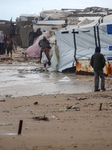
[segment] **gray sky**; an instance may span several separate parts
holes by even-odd
[[[74,9],[83,9],[87,7],[95,6],[108,8],[112,8],[112,0],[0,0],[0,20],[10,20],[12,16],[12,19],[13,21],[22,14],[41,14],[39,13],[43,10],[51,10],[55,9],[60,10],[63,8]]]

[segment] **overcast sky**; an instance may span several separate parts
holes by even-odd
[[[13,21],[22,14],[41,14],[39,13],[43,10],[51,10],[55,9],[60,10],[63,8],[74,9],[83,9],[87,7],[95,6],[108,8],[112,8],[112,0],[0,0],[0,20],[10,20],[12,16],[12,19]]]

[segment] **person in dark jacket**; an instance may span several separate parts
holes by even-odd
[[[29,46],[33,45],[34,39],[34,35],[35,37],[34,32],[32,29],[29,34]]]
[[[42,35],[41,29],[39,27],[35,33],[35,38],[37,38],[41,35]]]
[[[105,91],[106,90],[105,87],[105,78],[103,73],[103,69],[105,65],[105,59],[103,55],[103,54],[100,53],[100,47],[96,47],[95,51],[95,55],[94,53],[91,58],[90,63],[94,70],[95,82],[95,90],[93,91],[100,91],[99,86],[99,76],[101,79],[101,90]]]
[[[40,57],[40,61],[41,63],[42,53],[46,48],[49,48],[50,44],[48,40],[47,40],[45,36],[44,35],[43,39],[40,40],[39,43],[38,43],[41,48]]]

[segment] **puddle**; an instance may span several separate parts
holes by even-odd
[[[12,95],[12,97],[27,96],[39,95],[54,94],[68,94],[77,93],[88,92],[92,92],[94,88],[94,76],[75,75],[75,73],[67,73],[47,72],[42,72],[40,71],[41,67],[40,64],[30,63],[20,63],[16,62],[10,65],[5,65],[1,64],[0,67],[0,97],[2,97],[5,95]]]
[[[13,135],[17,135],[17,133],[4,133],[1,135],[8,135],[12,136]]]

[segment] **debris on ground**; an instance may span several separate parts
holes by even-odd
[[[70,109],[74,109],[78,111],[80,111],[80,107],[74,106],[68,106],[65,108]]]
[[[3,100],[0,100],[0,102],[6,102],[4,98]]]
[[[57,119],[57,117],[53,115],[52,114],[50,118]]]
[[[68,110],[65,106],[64,108],[60,108],[59,111],[64,111]]]
[[[5,97],[11,97],[13,95],[5,95]]]
[[[14,60],[10,57],[3,57],[1,58],[0,56],[0,60],[3,61]]]
[[[75,109],[76,111],[80,111],[80,107],[76,106],[69,106],[61,108],[60,107],[59,111],[67,111],[69,109]]]
[[[88,98],[83,98],[77,97],[76,100],[86,100]]]
[[[34,102],[34,105],[38,105],[38,102]]]
[[[45,121],[49,121],[48,116],[47,118],[44,114],[43,118],[42,116],[37,117],[33,117],[34,120],[41,121],[41,120]]]

